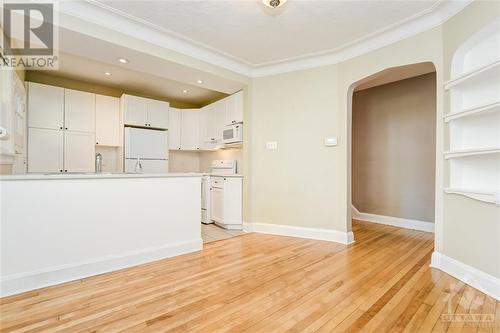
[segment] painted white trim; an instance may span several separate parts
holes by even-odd
[[[470,4],[474,0],[444,1],[438,2],[433,6],[406,19],[335,49],[265,63],[252,63],[207,45],[185,37],[177,33],[117,10],[94,0],[87,0],[83,2],[66,2],[60,6],[60,12],[151,43],[235,72],[251,77],[258,77],[335,64],[380,48],[433,28],[442,24]]]
[[[500,301],[500,279],[486,273],[436,251],[434,251],[431,260],[431,267],[439,269],[448,274],[492,297],[499,301]]]
[[[310,228],[284,225],[257,223],[253,223],[243,222],[243,228],[245,232],[253,232],[276,235],[296,237],[328,241],[335,242],[347,245],[354,243],[354,236],[352,232],[345,232],[328,229]]]
[[[203,243],[201,238],[195,240],[146,249],[124,253],[117,255],[111,255],[96,259],[91,261],[61,266],[53,267],[47,269],[19,274],[15,274],[4,277],[1,281],[1,285],[0,296],[3,297],[19,293],[88,277],[117,270],[134,266],[145,263],[201,250]]]
[[[435,223],[424,221],[408,219],[396,217],[377,215],[375,214],[363,213],[358,210],[352,204],[352,218],[354,219],[387,225],[395,226],[397,227],[416,230],[434,233]]]

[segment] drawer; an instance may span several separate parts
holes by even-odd
[[[224,177],[211,177],[211,187],[218,188],[224,188]]]

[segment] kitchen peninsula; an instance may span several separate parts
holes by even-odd
[[[82,278],[202,249],[200,226],[201,194],[201,174],[192,173],[166,174],[35,174],[4,176],[0,177],[1,209],[1,259],[2,263],[1,280],[1,294],[4,296]]]

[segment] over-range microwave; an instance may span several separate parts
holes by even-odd
[[[234,125],[229,125],[224,127],[223,132],[223,143],[226,144],[240,142],[244,141],[243,140],[243,125],[241,124],[232,124]]]

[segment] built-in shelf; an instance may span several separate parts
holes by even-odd
[[[457,194],[466,196],[473,199],[485,202],[491,203],[495,203],[496,205],[500,205],[500,192],[490,191],[477,190],[473,189],[459,188],[445,188],[444,191],[449,194]]]
[[[479,155],[493,154],[500,153],[500,147],[491,147],[487,148],[480,148],[468,149],[464,149],[449,151],[445,152],[444,155],[446,159],[464,157],[470,156]]]
[[[470,108],[455,112],[450,113],[444,116],[445,123],[446,122],[448,122],[452,120],[457,119],[464,117],[489,113],[496,112],[500,112],[500,101]]]
[[[463,74],[455,78],[445,82],[444,87],[445,89],[449,89],[470,81],[471,80],[485,74],[493,73],[496,71],[500,71],[500,60],[496,60],[496,61],[481,67],[477,69]]]

